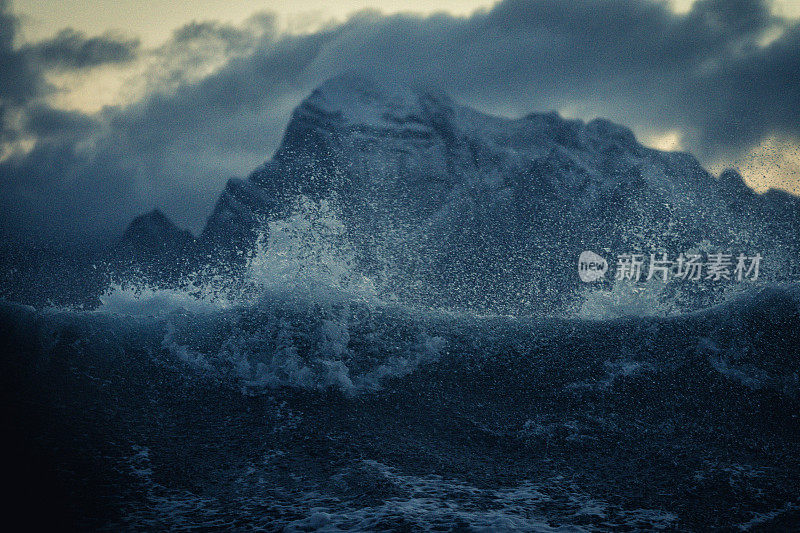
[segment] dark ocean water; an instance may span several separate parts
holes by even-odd
[[[12,304],[0,305],[3,399],[10,451],[5,454],[10,513],[20,513],[27,522],[68,528],[121,530],[408,531],[693,531],[716,530],[788,531],[800,527],[800,285],[757,288],[717,307],[681,316],[603,319],[503,317],[419,309],[349,297],[308,298],[294,293],[268,292],[246,305],[170,305],[152,295],[146,311],[116,301],[96,311],[43,310]]]

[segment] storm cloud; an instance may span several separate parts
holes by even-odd
[[[0,0],[0,144],[15,140],[17,136],[15,129],[7,126],[13,121],[16,108],[26,105],[30,101],[40,95],[46,85],[39,72],[24,54],[14,48],[14,38],[17,32],[18,20],[8,12],[8,0]]]
[[[109,34],[102,36],[88,38],[80,32],[70,29],[63,29],[54,38],[36,43],[23,49],[23,53],[31,55],[33,61],[43,67],[67,69],[78,69],[92,67],[110,63],[122,63],[131,61],[136,57],[139,46],[139,41]]]
[[[469,17],[394,15],[365,11],[314,32],[301,34],[280,33],[272,16],[259,16],[257,26],[235,27],[211,21],[180,27],[169,42],[153,53],[158,58],[146,96],[129,105],[107,108],[93,115],[52,109],[41,73],[45,68],[85,67],[105,61],[129,61],[140,52],[135,41],[113,40],[120,48],[86,45],[92,40],[68,31],[49,41],[15,49],[12,43],[16,21],[0,1],[0,110],[14,109],[20,120],[4,120],[3,139],[32,138],[32,148],[12,151],[0,165],[0,194],[3,203],[0,224],[7,235],[35,235],[59,238],[106,238],[118,235],[133,215],[156,206],[184,225],[198,231],[228,176],[246,174],[274,152],[293,107],[319,83],[343,71],[358,70],[372,76],[434,86],[451,94],[455,99],[488,112],[514,116],[555,109],[586,119],[603,116],[632,127],[641,135],[680,130],[686,147],[707,162],[746,151],[771,134],[800,138],[800,26],[772,14],[765,2],[753,0],[707,0],[696,2],[688,13],[676,14],[663,4],[644,0],[565,2],[553,0],[507,0]]]

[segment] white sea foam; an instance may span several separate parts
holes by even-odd
[[[192,313],[206,313],[215,312],[229,307],[233,304],[226,300],[201,294],[203,292],[190,288],[181,290],[166,288],[161,288],[145,285],[127,285],[113,284],[100,297],[101,304],[97,310],[98,312],[122,315],[137,316],[162,316],[182,310]]]
[[[294,214],[285,219],[270,222],[267,231],[260,233],[247,265],[245,285],[252,294],[262,295],[277,292],[290,292],[296,296],[322,301],[345,298],[364,302],[377,303],[378,299],[376,288],[371,280],[359,272],[355,264],[354,252],[347,238],[345,227],[337,215],[334,205],[328,200],[316,202],[300,196]]]
[[[315,202],[300,196],[294,214],[284,219],[270,222],[258,238],[239,279],[199,276],[203,283],[192,283],[182,290],[130,285],[114,285],[103,294],[98,312],[122,315],[162,317],[165,323],[161,348],[173,356],[174,360],[195,370],[235,379],[246,394],[256,394],[270,388],[289,386],[313,389],[333,387],[348,392],[379,389],[385,379],[402,376],[414,371],[420,363],[438,358],[446,344],[444,338],[428,335],[421,326],[400,340],[374,332],[370,334],[371,345],[366,356],[351,349],[353,327],[364,337],[364,329],[372,331],[374,315],[386,309],[371,280],[358,271],[345,229],[330,201]]]
[[[583,293],[581,302],[572,309],[570,313],[575,318],[598,320],[605,320],[632,316],[647,317],[675,315],[680,312],[672,300],[665,297],[665,283],[655,280],[651,280],[647,282],[637,283],[625,281],[617,281],[610,290],[601,289],[589,290]]]
[[[247,255],[247,262],[243,274],[203,276],[198,273],[183,288],[164,288],[151,285],[147,282],[130,281],[110,285],[100,298],[101,304],[97,311],[123,315],[150,316],[166,315],[181,309],[195,314],[224,310],[236,306],[250,306],[264,298],[285,295],[316,302],[322,305],[352,301],[374,304],[378,302],[377,292],[372,280],[357,271],[352,248],[348,242],[344,226],[338,217],[332,203],[327,200],[315,202],[301,196],[297,200],[294,214],[284,219],[269,222],[259,234],[253,249]]]

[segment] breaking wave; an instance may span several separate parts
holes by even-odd
[[[68,419],[66,433],[96,454],[115,478],[108,506],[116,511],[101,525],[132,530],[218,528],[300,531],[468,529],[473,530],[693,530],[702,525],[758,524],[796,513],[798,409],[800,383],[800,285],[753,286],[715,306],[695,311],[680,310],[663,285],[623,286],[585,294],[573,310],[559,316],[505,316],[411,306],[383,295],[378,283],[360,273],[332,204],[301,199],[293,216],[269,224],[239,276],[202,275],[180,289],[137,283],[111,285],[96,310],[37,309],[13,304],[0,304],[0,319],[13,377],[54,426]],[[716,501],[715,517],[710,519],[704,501]]]

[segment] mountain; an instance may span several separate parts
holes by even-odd
[[[198,268],[202,261],[202,254],[196,240],[190,231],[178,227],[157,208],[137,217],[131,222],[120,240],[100,263],[106,267],[109,279],[118,283],[135,280],[149,280],[160,284],[179,285],[185,281],[185,276]]]
[[[150,249],[184,247],[193,240],[192,234],[187,230],[181,230],[165,215],[158,208],[137,217],[129,224],[122,237],[121,243],[141,248]]]
[[[639,144],[630,129],[599,118],[591,121],[567,120],[552,112],[511,119],[487,115],[459,104],[439,92],[376,81],[350,73],[326,81],[295,109],[276,155],[245,179],[229,180],[198,242],[222,255],[250,248],[264,222],[288,216],[296,196],[332,200],[355,248],[360,269],[403,298],[469,306],[517,304],[524,293],[531,301],[576,288],[575,261],[582,249],[621,253],[667,251],[673,256],[695,246],[751,253],[780,249],[780,258],[792,256],[798,249],[799,199],[783,193],[755,194],[733,170],[715,179],[690,154],[658,151]],[[766,269],[778,276],[783,265],[775,254]]]

